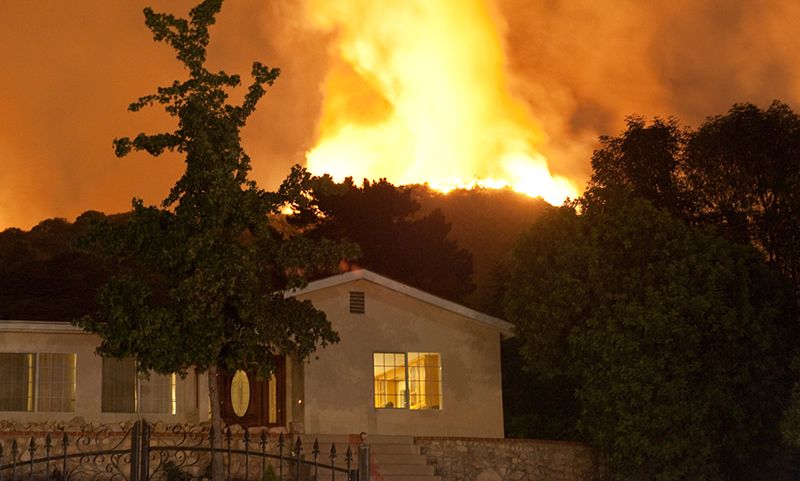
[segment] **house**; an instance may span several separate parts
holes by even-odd
[[[392,434],[442,436],[503,437],[500,355],[500,338],[512,335],[511,324],[365,270],[355,270],[309,283],[305,288],[285,294],[309,301],[325,312],[342,341],[319,350],[303,363],[288,356],[278,360],[279,370],[270,380],[259,380],[245,372],[227,373],[219,377],[223,416],[227,422],[250,426],[265,425],[299,432]],[[99,339],[65,322],[29,321],[0,321],[0,418],[19,422],[66,421],[78,416],[89,422],[118,422],[141,416],[153,421],[197,423],[209,419],[208,383],[204,374],[138,377],[134,360],[102,359],[93,353]]]

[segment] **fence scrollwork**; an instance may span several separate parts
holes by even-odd
[[[228,426],[218,435],[210,428],[177,425],[154,433],[147,422],[141,420],[120,430],[112,430],[107,426],[82,428],[78,433],[51,432],[32,435],[28,438],[0,438],[0,481],[182,481],[210,479],[211,465],[215,457],[221,457],[227,481],[368,481],[368,470],[357,479],[358,472],[353,470],[353,450],[348,444],[344,463],[337,464],[337,449],[335,443],[331,444],[329,453],[324,457],[317,438],[310,451],[304,449],[300,436],[288,441],[281,432],[276,440],[264,428],[254,436],[249,429],[235,435]],[[215,437],[220,445],[215,447]],[[321,474],[327,469],[328,475]]]

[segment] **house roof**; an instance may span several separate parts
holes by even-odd
[[[365,280],[406,295],[415,299],[452,312],[497,329],[505,339],[513,336],[513,324],[501,319],[483,313],[465,306],[442,298],[383,276],[365,269],[358,269],[310,282],[305,288],[287,291],[286,297],[293,297],[358,280]],[[67,322],[59,321],[0,320],[0,332],[25,332],[80,333],[85,331]]]
[[[58,334],[77,334],[86,332],[81,328],[73,325],[69,322],[65,321],[21,320],[0,320],[0,332],[44,332]]]
[[[442,298],[399,282],[365,269],[358,269],[310,282],[305,288],[291,290],[286,293],[286,297],[293,297],[314,292],[320,290],[359,280],[365,280],[379,285],[440,308],[456,313],[483,324],[493,327],[499,331],[505,339],[513,336],[513,324],[501,319],[488,315],[465,306]]]

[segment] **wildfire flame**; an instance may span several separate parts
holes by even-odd
[[[454,188],[476,186],[497,188],[508,187],[531,196],[540,196],[552,204],[560,204],[567,196],[575,197],[579,191],[567,178],[551,175],[546,159],[535,148],[547,139],[525,106],[511,94],[500,35],[493,14],[485,0],[308,0],[305,13],[313,26],[333,34],[334,62],[323,86],[324,99],[318,128],[319,142],[306,154],[308,170],[318,174],[328,173],[338,180],[350,175],[359,179],[384,177],[396,184],[426,183],[437,190],[448,191]]]

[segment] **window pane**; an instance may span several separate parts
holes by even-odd
[[[43,412],[74,412],[75,408],[76,374],[76,354],[39,353],[38,393],[37,410]]]
[[[278,402],[277,391],[277,381],[274,373],[270,378],[268,386],[269,396],[268,402],[269,402],[268,422],[271,424],[277,424],[277,406]]]
[[[151,372],[148,380],[143,377],[139,377],[140,387],[139,413],[150,413],[175,414],[174,410],[175,402],[175,375],[159,375]]]
[[[0,353],[0,411],[33,411],[33,387],[35,376],[35,355],[30,353]]]
[[[409,403],[411,409],[441,409],[442,405],[441,401],[442,387],[440,357],[438,353],[409,353]]]
[[[103,358],[102,387],[102,412],[121,412],[132,413],[136,411],[136,384],[137,376],[135,360],[130,358],[123,359]]]
[[[374,362],[374,399],[375,407],[382,408],[406,408],[406,378],[405,353],[375,353],[373,358]]]

